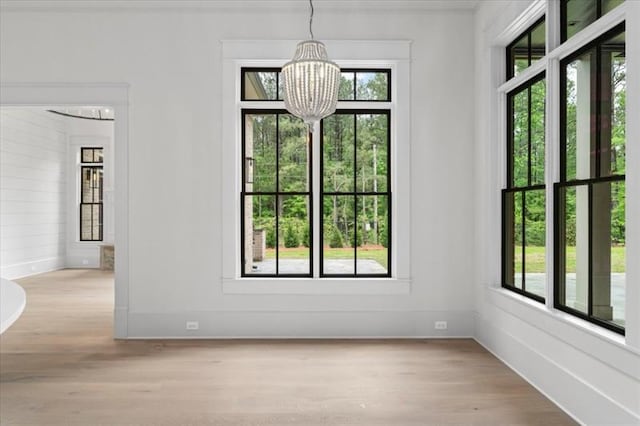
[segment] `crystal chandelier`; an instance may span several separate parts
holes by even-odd
[[[329,60],[324,43],[314,40],[312,26],[314,10],[312,0],[310,0],[310,11],[309,30],[311,39],[298,43],[293,59],[282,67],[282,76],[284,91],[283,96],[286,109],[292,114],[300,118],[313,130],[314,123],[331,114],[336,110],[340,80],[340,69],[337,64]]]

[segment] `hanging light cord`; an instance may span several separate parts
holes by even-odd
[[[310,6],[310,11],[309,26],[309,30],[312,41],[314,38],[314,37],[312,29],[313,17],[314,13],[314,9],[312,0],[309,0]]]

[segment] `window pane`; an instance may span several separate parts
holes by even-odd
[[[323,140],[322,144],[323,152],[323,187],[324,192],[354,192],[354,150],[355,146],[354,137],[354,126],[355,115],[351,114],[335,114],[323,120]]]
[[[602,0],[602,13],[605,14],[612,10],[624,2],[624,0]]]
[[[306,192],[310,190],[309,186],[308,137],[309,135],[307,125],[300,119],[288,114],[278,115],[279,119],[279,192]]]
[[[564,282],[560,292],[565,294],[560,303],[584,313],[588,313],[587,302],[589,277],[588,228],[588,186],[583,186],[561,188],[561,209],[564,213],[561,219],[561,261],[563,265],[561,274]]]
[[[590,257],[593,276],[592,281],[592,294],[591,305],[593,316],[602,320],[615,322],[624,327],[625,281],[625,261],[624,257],[625,237],[625,182],[605,182],[594,184],[592,188],[592,228],[591,242],[592,252]]]
[[[510,48],[508,53],[509,59],[511,66],[511,75],[508,75],[509,78],[517,75],[529,66],[528,45],[528,33],[524,33]]]
[[[565,167],[567,180],[593,178],[595,174],[595,149],[596,137],[591,124],[592,98],[591,64],[593,51],[589,51],[566,65],[566,118]]]
[[[356,100],[378,100],[382,101],[389,100],[388,91],[388,80],[386,72],[356,72]]]
[[[388,196],[357,196],[357,214],[358,220],[356,230],[357,260],[357,274],[379,274],[386,275],[388,272],[388,237],[387,233],[388,213]]]
[[[352,72],[342,72],[339,90],[339,100],[350,101],[354,100],[355,92],[355,74]]]
[[[524,268],[525,272],[525,291],[544,297],[545,297],[546,285],[546,238],[545,234],[546,230],[545,223],[545,190],[534,190],[524,192],[525,202],[525,248],[524,252],[525,262]]]
[[[526,89],[512,96],[513,126],[512,137],[513,145],[512,149],[513,187],[525,187],[528,183],[528,144],[529,140],[528,125],[529,116],[528,101],[528,90]]]
[[[516,253],[515,238],[514,205],[514,197],[520,197],[519,193],[508,192],[504,192],[503,197],[504,227],[503,232],[504,236],[503,245],[504,254],[503,263],[503,267],[504,285],[515,286],[515,257],[520,255]]]
[[[626,140],[625,133],[626,83],[625,35],[623,32],[602,44],[600,63],[601,69],[600,124],[600,176],[606,176],[625,173],[625,146]]]
[[[96,167],[81,167],[81,203],[98,203],[102,202],[102,195],[103,173],[103,169],[100,166]]]
[[[531,86],[531,109],[530,113],[531,127],[531,185],[545,184],[545,95],[546,85],[545,80],[541,80]]]
[[[278,72],[275,71],[271,72],[246,71],[244,74],[244,87],[243,100],[278,100],[278,93],[277,80]]]
[[[279,274],[309,274],[311,270],[310,245],[310,229],[309,229],[310,217],[309,196],[279,196],[279,211],[278,256]]]
[[[566,35],[567,40],[584,28],[595,21],[597,17],[597,0],[566,0],[566,22],[562,23],[565,27]]]
[[[531,65],[535,62],[545,56],[546,52],[546,42],[545,44],[546,36],[546,28],[545,21],[541,21],[537,26],[532,29],[531,34]]]
[[[276,114],[247,114],[245,117],[244,152],[245,158],[253,158],[253,184],[245,182],[245,192],[257,192],[276,191],[276,143],[277,139],[276,130]],[[246,181],[249,174],[245,171],[245,181]],[[248,168],[248,163],[245,159],[244,165]]]
[[[514,197],[513,222],[514,248],[514,272],[513,283],[516,288],[523,289],[523,214],[524,192],[513,193]]]
[[[355,197],[351,195],[332,195],[323,197],[323,274],[355,274],[354,228],[355,216]]]
[[[245,258],[244,271],[245,274],[276,274],[276,258],[275,243],[276,239],[275,200],[275,196],[256,196],[248,195],[244,197],[243,240],[244,260]]]
[[[357,161],[356,165],[357,169],[356,178],[357,192],[387,192],[387,163],[388,115],[384,114],[357,114]]]

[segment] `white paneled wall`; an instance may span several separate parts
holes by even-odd
[[[60,268],[65,264],[65,248],[67,220],[66,186],[67,142],[65,119],[43,110],[29,109],[3,108],[0,112],[0,269],[2,277],[10,279]]]

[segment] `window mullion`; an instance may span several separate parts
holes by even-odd
[[[311,213],[313,234],[314,235],[312,249],[313,275],[314,279],[320,276],[322,267],[320,260],[321,250],[323,250],[323,236],[322,232],[323,222],[322,210],[323,202],[322,196],[323,178],[321,174],[321,166],[323,155],[321,143],[322,139],[322,127],[319,122],[314,124],[312,137],[312,161],[311,165],[312,177],[312,188],[313,208]]]

